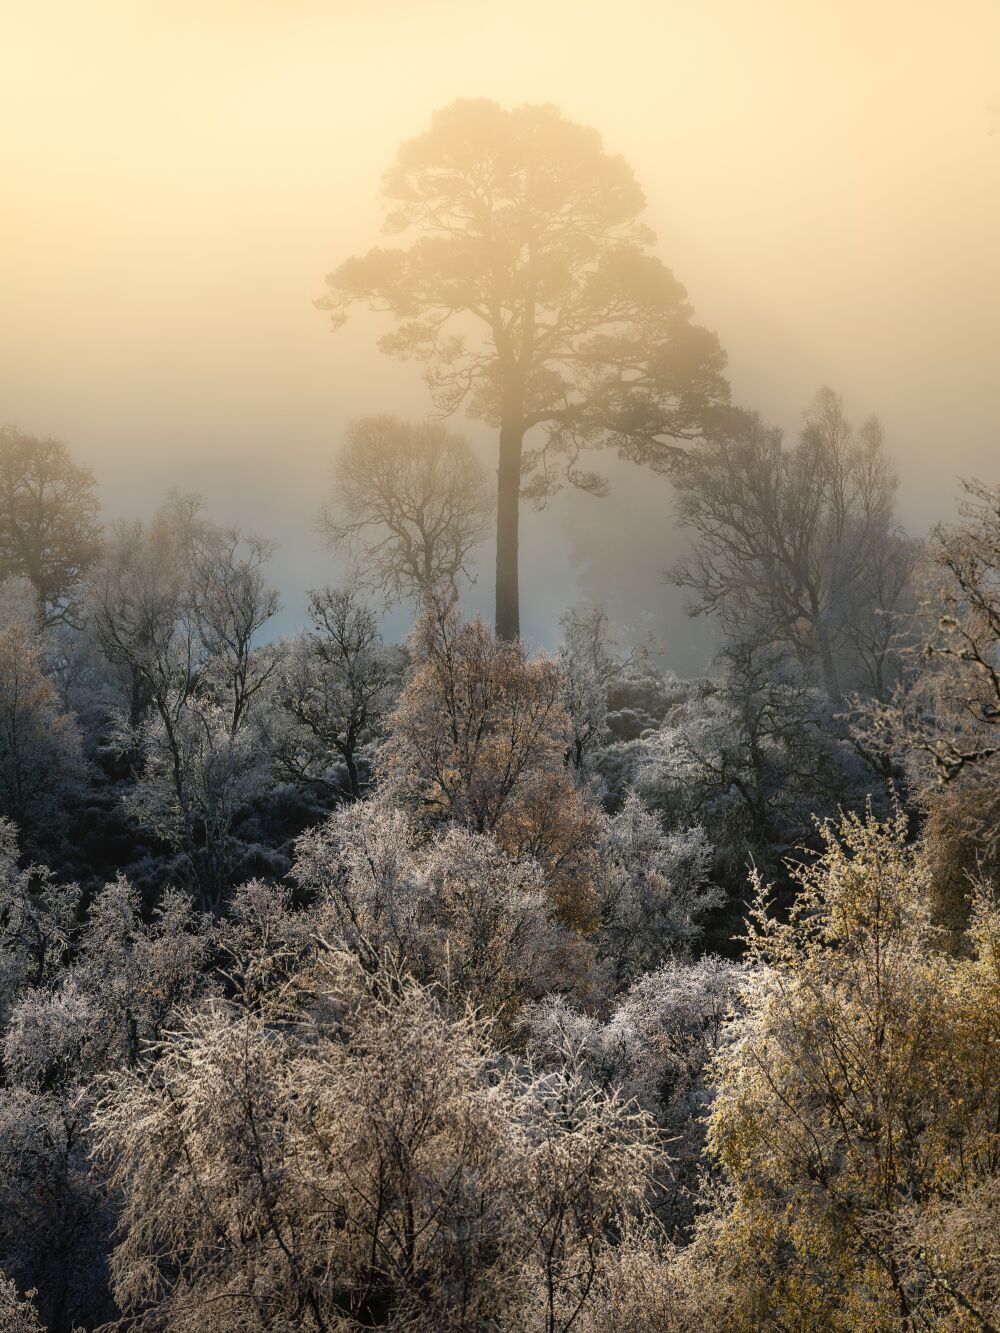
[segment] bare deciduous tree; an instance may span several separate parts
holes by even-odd
[[[419,621],[411,637],[415,668],[391,717],[388,740],[382,749],[380,767],[386,790],[429,823],[456,822],[477,832],[491,832],[507,852],[517,857],[535,857],[545,869],[549,890],[564,921],[587,930],[596,921],[595,875],[600,814],[586,791],[575,783],[566,761],[572,733],[563,701],[563,678],[557,662],[543,657],[531,660],[521,643],[499,640],[479,621],[463,623],[454,609],[431,608]]]
[[[9,426],[0,428],[0,579],[27,577],[34,590],[39,621],[43,626],[76,621],[81,580],[100,552],[101,529],[94,474],[73,462],[63,442],[27,435]]]
[[[481,621],[463,622],[454,609],[432,608],[420,618],[411,637],[415,670],[393,715],[382,763],[387,785],[434,822],[450,819],[481,832],[495,832],[519,790],[534,777],[563,770],[569,724],[562,700],[562,679],[556,662],[543,658],[532,662],[522,645],[500,642]]]
[[[253,794],[263,775],[263,756],[248,723],[277,664],[274,652],[256,646],[257,635],[277,609],[277,595],[265,580],[264,567],[272,549],[267,542],[210,524],[201,517],[198,498],[174,496],[146,529],[139,523],[122,525],[90,579],[89,604],[96,634],[108,658],[128,669],[132,683],[129,716],[121,719],[119,746],[141,757],[142,776],[129,797],[134,813],[182,853],[185,870],[206,904],[217,904],[228,882],[229,833],[238,810]]]
[[[894,615],[905,593],[911,564],[910,548],[892,515],[895,481],[882,452],[882,430],[873,417],[856,432],[844,416],[841,400],[830,389],[821,389],[808,409],[798,445],[786,450],[780,430],[766,427],[756,414],[744,414],[740,426],[690,451],[676,469],[680,516],[694,536],[694,554],[673,570],[674,581],[695,591],[692,614],[718,611],[736,634],[790,646],[804,665],[814,665],[831,700],[841,699],[843,659],[863,618]],[[875,680],[883,677],[888,646],[876,635],[876,642],[863,644]],[[893,599],[879,608],[869,604],[876,595]]]
[[[0,623],[0,813],[14,820],[34,851],[50,837],[65,820],[73,793],[81,787],[85,771],[80,736],[75,716],[63,707],[55,681],[47,669],[41,634],[33,619],[14,614]]]
[[[340,796],[360,799],[366,782],[359,766],[362,749],[378,737],[400,686],[404,654],[384,646],[373,614],[352,591],[328,588],[311,592],[309,602],[310,628],[286,649],[276,677],[275,698],[277,708],[266,724],[280,772],[297,782],[316,784]],[[331,769],[336,759],[343,763],[347,783]]]
[[[927,746],[940,773],[950,781],[965,768],[989,761],[1000,753],[1000,486],[967,482],[962,524],[937,528],[931,556],[944,578],[937,588],[942,613],[926,650],[928,657],[943,663],[944,674],[953,727],[942,726],[933,734],[925,731],[920,742]]]
[[[51,982],[64,962],[79,905],[80,891],[77,886],[59,884],[46,866],[19,867],[20,851],[16,829],[9,820],[3,818],[0,822],[0,1025],[6,1025],[13,1004],[20,993],[40,988]]]
[[[406,598],[419,604],[428,598],[457,599],[460,578],[469,577],[468,560],[489,529],[490,502],[483,469],[465,438],[435,422],[416,424],[385,415],[360,418],[349,425],[345,442],[334,460],[334,493],[321,513],[321,527],[332,545],[353,555],[353,582],[384,597],[387,606]]]

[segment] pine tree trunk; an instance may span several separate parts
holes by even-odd
[[[501,422],[497,498],[496,599],[496,633],[498,638],[512,642],[520,637],[518,572],[519,508],[523,430],[520,420],[511,420],[505,417]]]

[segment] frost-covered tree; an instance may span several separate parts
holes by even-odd
[[[559,659],[564,681],[563,700],[569,721],[570,733],[567,755],[576,769],[582,771],[595,750],[599,749],[607,734],[607,683],[593,665],[574,653],[572,645],[563,646]]]
[[[38,1294],[35,1290],[28,1291],[21,1297],[13,1281],[0,1273],[0,1326],[8,1333],[46,1333],[44,1326],[39,1322],[36,1308],[31,1298]]]
[[[91,903],[84,923],[74,932],[75,957],[70,965],[57,970],[68,932],[66,922],[49,918],[50,941],[44,970],[35,956],[30,971],[23,966],[21,994],[10,1004],[4,1047],[4,1068],[26,1083],[43,1087],[74,1080],[84,1082],[109,1069],[141,1062],[148,1046],[158,1040],[175,1010],[211,985],[204,971],[213,936],[206,920],[192,911],[190,901],[176,890],[167,890],[148,923],[141,918],[139,893],[121,877],[103,889]],[[56,910],[61,917],[75,906],[76,890],[61,890]],[[54,898],[54,885],[43,880],[41,902]],[[40,938],[44,925],[37,921],[32,939]]]
[[[628,770],[643,801],[662,812],[671,827],[698,822],[711,831],[719,871],[733,885],[741,884],[751,858],[778,871],[781,857],[810,837],[814,815],[834,814],[839,804],[861,804],[873,784],[871,771],[855,751],[834,718],[825,695],[808,682],[797,665],[772,649],[737,644],[723,655],[721,677],[696,684],[685,702],[674,708],[661,728],[624,747]]]
[[[730,1269],[736,1314],[727,1327],[746,1329],[786,1325],[834,1330],[995,1327],[1000,1311],[995,1248],[986,1239],[996,1225],[1000,1060],[997,1045],[1000,922],[993,900],[980,896],[963,958],[949,956],[930,920],[930,872],[920,849],[907,844],[907,819],[899,813],[886,824],[856,814],[825,830],[823,854],[798,873],[799,895],[785,922],[770,913],[766,893],[758,899],[751,931],[742,1018],[718,1058],[708,1141],[733,1191],[725,1210],[711,1225],[712,1243]]]
[[[54,980],[65,961],[76,917],[80,892],[77,885],[61,885],[45,866],[22,868],[16,830],[10,821],[0,819],[0,1031],[11,1009],[22,991],[42,988]]]
[[[634,781],[634,772],[628,761],[628,744],[657,729],[669,713],[691,693],[687,683],[663,674],[655,664],[652,641],[632,645],[627,651],[621,648],[606,611],[600,606],[574,606],[561,617],[563,638],[558,657],[564,681],[563,701],[569,723],[567,758],[580,778],[601,792],[606,809],[619,809]]]
[[[535,776],[552,774],[562,768],[568,723],[562,703],[562,683],[556,663],[544,657],[532,662],[523,647],[498,641],[480,621],[463,622],[455,610],[434,608],[422,615],[411,637],[414,672],[391,719],[384,764],[386,782],[419,811],[463,823],[478,832],[494,832],[522,787]]]
[[[274,680],[274,708],[265,723],[280,774],[296,782],[315,785],[337,797],[360,798],[370,779],[370,747],[380,737],[401,685],[403,654],[384,644],[374,615],[352,590],[327,588],[309,593],[309,629],[286,647]]]
[[[52,1333],[68,1333],[82,1323],[97,1323],[113,1314],[107,1287],[107,1256],[113,1219],[101,1178],[90,1162],[92,1116],[95,1097],[90,1081],[101,1064],[103,1014],[88,995],[69,978],[54,989],[26,989],[9,1016],[0,1051],[0,1265],[23,1288],[36,1288],[39,1312]]]
[[[323,1331],[350,1321],[431,1330],[496,1325],[568,1330],[586,1304],[600,1261],[629,1216],[646,1217],[645,1188],[658,1151],[651,1122],[637,1107],[568,1073],[535,1074],[499,1061],[475,1013],[447,1014],[431,991],[389,969],[366,974],[351,957],[333,952],[307,982],[314,999],[304,1015],[287,992],[263,1011],[216,1003],[199,1011],[165,1044],[153,1079],[139,1072],[119,1074],[99,1113],[102,1156],[124,1201],[119,1243],[112,1259],[116,1295],[124,1310],[142,1314],[144,1327],[203,1333],[239,1324],[255,1330],[286,1324]]]
[[[173,496],[146,529],[141,524],[121,525],[90,581],[89,604],[96,632],[107,656],[130,672],[130,712],[119,720],[118,747],[138,760],[137,782],[125,798],[133,813],[178,852],[181,872],[206,905],[217,905],[232,881],[238,851],[231,833],[238,814],[259,790],[266,773],[265,756],[254,725],[277,660],[273,652],[256,646],[258,634],[277,609],[277,596],[266,582],[265,567],[271,548],[265,542],[207,522],[197,497]]]
[[[0,1266],[23,1287],[38,1287],[37,1306],[52,1333],[93,1326],[114,1316],[107,1267],[115,1211],[103,1174],[91,1157],[93,1116],[102,1080],[109,1072],[145,1063],[167,1026],[178,1019],[178,1008],[212,986],[206,972],[211,936],[179,893],[168,890],[151,923],[142,921],[138,894],[122,879],[107,887],[90,905],[85,921],[76,928],[77,890],[59,889],[41,868],[16,873],[13,842],[8,843],[4,875],[4,990],[0,1016]]]
[[[617,998],[604,1021],[571,1005],[562,995],[553,994],[527,1008],[525,1015],[529,1055],[544,1068],[572,1068],[601,1087],[614,1087],[649,1112],[668,1136],[670,1157],[658,1174],[657,1214],[673,1235],[688,1231],[698,1205],[697,1192],[704,1165],[705,1117],[712,1100],[712,1063],[725,1038],[726,1025],[739,1001],[743,970],[738,965],[710,956],[695,960],[677,958],[638,978],[627,992]]]
[[[916,731],[911,738],[929,751],[935,765],[946,779],[954,778],[963,768],[992,760],[1000,751],[1000,525],[1000,487],[967,482],[963,521],[955,526],[937,528],[930,554],[941,575],[938,589],[941,613],[926,654],[936,662],[943,659],[948,682],[944,689],[953,691],[951,716],[941,720],[946,724],[936,731]]]
[[[59,1066],[67,1077],[42,1083],[31,1077],[32,1060],[23,1067],[15,1065],[0,1093],[0,1268],[23,1289],[37,1288],[36,1304],[49,1333],[70,1333],[75,1327],[97,1325],[115,1313],[107,1291],[107,1262],[113,1218],[100,1174],[90,1162],[93,1098],[86,1086],[72,1080],[65,1062]],[[54,1030],[68,1037],[65,1026]]]
[[[593,758],[620,722],[611,712],[620,710],[623,695],[651,674],[649,650],[643,645],[635,646],[627,653],[621,653],[604,607],[572,607],[561,618],[563,637],[559,657],[564,679],[564,702],[571,727],[570,760],[577,769],[590,769]]]
[[[601,813],[565,766],[570,724],[563,703],[563,679],[557,663],[547,658],[530,659],[521,642],[500,641],[479,620],[464,624],[454,609],[431,608],[419,621],[410,640],[414,668],[389,723],[389,736],[381,752],[380,769],[386,791],[426,823],[456,822],[476,832],[492,834],[505,851],[517,858],[532,857],[544,867],[546,885],[563,920],[581,928],[594,924],[594,877]]]
[[[590,1298],[573,1328],[579,1333],[601,1333],[613,1327],[617,1333],[690,1333],[691,1329],[718,1330],[727,1328],[728,1304],[708,1266],[683,1262],[686,1252],[672,1245],[660,1227],[630,1227],[618,1245],[602,1253]]]
[[[699,933],[704,915],[721,900],[721,892],[708,882],[712,850],[703,829],[696,827],[682,833],[666,834],[658,817],[645,809],[635,793],[630,793],[620,811],[608,822],[600,847],[601,866],[598,891],[601,922],[597,935],[598,955],[609,969],[616,990],[676,953],[685,953]]]
[[[930,539],[919,588],[919,615],[904,656],[906,672],[890,699],[858,708],[853,720],[865,748],[890,760],[926,814],[929,853],[934,866],[937,920],[960,931],[967,925],[971,883],[980,874],[1000,883],[1000,535],[1000,487],[969,482],[958,523],[938,527]]]
[[[52,848],[86,776],[80,734],[75,718],[62,704],[57,685],[48,668],[44,643],[36,627],[16,612],[0,616],[0,814],[16,822],[23,840],[37,850]]]
[[[194,910],[189,896],[175,889],[166,889],[149,922],[143,920],[139,892],[121,876],[96,895],[80,934],[79,959],[71,976],[93,1000],[101,1015],[101,1036],[104,1066],[110,1068],[139,1063],[148,1044],[158,1041],[175,1010],[205,988],[204,968],[212,942],[212,930],[206,918]]]
[[[198,895],[203,907],[216,909],[236,877],[245,851],[235,831],[239,817],[265,789],[268,775],[267,756],[258,733],[245,726],[233,732],[227,709],[205,696],[189,696],[183,703],[174,695],[172,714],[167,722],[158,712],[151,714],[139,728],[119,728],[114,737],[122,753],[138,748],[143,766],[124,793],[126,812],[174,851],[176,874]]]
[[[253,1005],[259,1001],[266,1004],[272,995],[288,985],[295,976],[306,968],[324,946],[318,934],[315,915],[294,907],[290,885],[269,883],[258,879],[241,884],[233,893],[225,918],[218,924],[215,939],[227,985],[235,987],[244,1002]]]
[[[353,951],[369,969],[387,961],[425,983],[437,985],[460,1010],[469,1003],[508,1027],[525,1000],[539,997],[550,987],[572,984],[573,972],[587,966],[578,941],[552,919],[552,907],[538,863],[511,858],[489,833],[475,833],[457,825],[444,825],[428,839],[413,820],[378,798],[343,809],[299,840],[293,873],[297,881],[318,896],[318,927],[324,937],[336,938]]]

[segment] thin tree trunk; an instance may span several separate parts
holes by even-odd
[[[816,626],[816,635],[818,652],[825,690],[831,703],[838,706],[843,699],[828,628],[824,618],[819,616]]]
[[[40,580],[32,579],[34,586],[34,596],[36,611],[36,615],[39,629],[44,630],[48,624],[48,607],[46,597],[44,592],[40,585]]]
[[[496,633],[498,638],[512,642],[520,637],[518,572],[519,508],[523,430],[520,420],[505,419],[501,420],[497,500],[496,599]]]
[[[347,771],[350,794],[354,800],[360,800],[362,796],[359,773],[355,757],[353,744],[346,744],[341,750]]]

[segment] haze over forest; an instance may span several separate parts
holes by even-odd
[[[878,412],[901,480],[897,512],[912,533],[953,512],[960,476],[989,475],[996,453],[1000,203],[1000,10],[987,0],[957,4],[710,0],[703,4],[616,4],[302,3],[37,3],[4,6],[0,116],[15,131],[0,139],[5,262],[0,267],[0,399],[3,418],[32,433],[58,435],[97,476],[106,518],[151,514],[172,486],[204,493],[211,514],[280,543],[271,568],[282,595],[281,633],[302,623],[306,588],[339,575],[313,524],[347,420],[374,411],[420,417],[430,409],[418,366],[383,357],[374,346],[387,321],[359,315],[333,338],[313,305],[327,270],[379,239],[378,184],[400,141],[423,130],[435,109],[463,96],[557,105],[568,119],[598,128],[609,151],[626,157],[646,195],[658,254],[687,288],[697,321],[718,333],[735,399],[796,436],[804,406],[822,383],[839,391],[852,420]],[[666,642],[665,664],[683,673],[705,668],[710,640],[703,624],[683,618],[684,595],[659,575],[682,551],[667,480],[614,461],[609,498],[564,491],[545,515],[522,515],[523,627],[528,642],[553,646],[559,613],[579,597],[614,602],[618,622],[647,624]],[[488,541],[481,576],[462,604],[488,611],[493,584]],[[453,424],[489,449],[490,429],[458,416]]]
[[[0,3],[0,233],[0,1314],[0,1333],[995,1333],[1000,1327],[1000,190],[1000,11],[995,4],[716,0],[688,3],[225,0]]]

